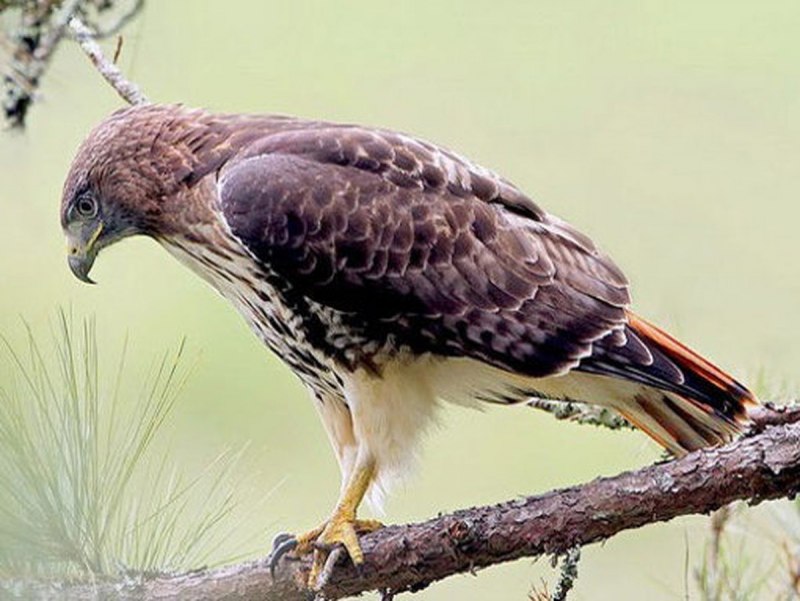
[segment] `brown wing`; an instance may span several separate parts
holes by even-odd
[[[456,156],[398,134],[348,127],[316,127],[265,136],[224,168],[219,179],[220,206],[231,230],[264,266],[266,276],[282,283],[297,302],[310,302],[307,311],[333,310],[353,348],[370,349],[387,342],[421,351],[478,358],[495,365],[537,377],[569,370],[591,351],[593,342],[624,326],[628,301],[627,282],[616,266],[586,238],[542,210],[510,184]],[[332,349],[342,350],[341,331],[320,332]]]

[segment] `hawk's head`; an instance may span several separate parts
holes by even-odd
[[[208,208],[195,201],[200,195],[192,193],[204,176],[219,168],[231,155],[233,145],[227,142],[236,121],[179,106],[143,105],[117,111],[98,125],[81,145],[74,159],[64,186],[61,207],[61,224],[68,241],[68,262],[73,273],[82,281],[92,283],[89,274],[99,250],[129,236],[139,234],[158,239],[197,223]]]

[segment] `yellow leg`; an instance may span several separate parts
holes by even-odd
[[[370,458],[358,462],[345,487],[329,519],[322,525],[296,538],[298,544],[293,552],[299,556],[314,551],[314,560],[309,577],[309,587],[314,588],[329,552],[338,544],[342,544],[356,566],[364,562],[363,553],[357,537],[359,533],[371,532],[383,526],[376,520],[356,520],[356,512],[375,474],[375,462]]]

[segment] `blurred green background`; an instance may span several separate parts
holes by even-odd
[[[636,310],[661,324],[770,397],[795,389],[800,353],[800,265],[797,242],[800,123],[800,4],[796,0],[752,2],[583,1],[339,2],[298,0],[293,2],[153,0],[126,31],[120,66],[152,99],[236,112],[275,112],[382,126],[406,131],[448,146],[507,176],[553,212],[587,232],[617,259],[632,281]],[[186,335],[193,372],[162,440],[178,465],[192,474],[224,450],[249,444],[239,467],[243,493],[233,545],[246,552],[266,552],[273,532],[306,530],[328,513],[338,489],[338,470],[317,416],[298,381],[251,335],[233,308],[149,240],[131,240],[103,254],[94,271],[98,287],[81,286],[68,272],[58,218],[60,188],[76,146],[96,122],[122,104],[73,44],[64,44],[49,72],[25,132],[0,135],[0,203],[4,225],[0,243],[0,333],[22,344],[21,316],[46,335],[59,306],[71,307],[76,315],[96,315],[101,349],[115,356],[126,334],[130,337],[129,365],[134,372]],[[644,465],[660,452],[639,433],[610,433],[562,423],[522,408],[477,412],[447,407],[440,428],[427,439],[419,475],[389,500],[387,522],[421,520],[440,512],[535,493]],[[693,517],[628,533],[585,550],[574,599],[681,599],[694,588],[683,564],[700,560],[706,521]],[[524,560],[470,576],[456,576],[417,595],[418,599],[524,598],[531,587],[552,576],[547,563]]]

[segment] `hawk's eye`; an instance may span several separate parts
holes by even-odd
[[[97,216],[98,210],[98,204],[94,197],[89,195],[82,195],[77,200],[74,207],[78,215],[82,218],[87,219],[91,219]]]

